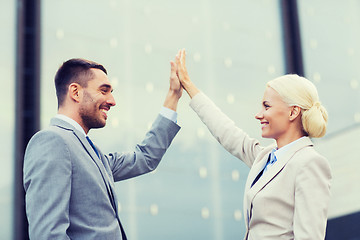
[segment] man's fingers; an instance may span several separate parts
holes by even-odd
[[[171,66],[171,70],[170,77],[173,78],[177,78],[177,73],[176,75],[177,68],[176,64],[172,61],[170,61]]]
[[[176,63],[179,67],[181,63],[180,64],[180,59],[181,51],[179,50],[175,58]]]
[[[170,61],[171,67],[171,71],[176,71],[176,64],[172,61]]]

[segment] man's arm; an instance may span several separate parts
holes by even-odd
[[[175,123],[160,114],[154,122],[151,129],[147,133],[141,144],[137,144],[134,151],[120,154],[121,153],[112,153],[106,156],[113,174],[114,181],[119,181],[134,177],[153,171],[157,166],[170,145],[173,139],[179,130],[181,128]]]
[[[29,224],[29,233],[30,239],[70,239],[66,233],[69,226],[69,205],[71,182],[71,165],[69,153],[66,148],[66,145],[62,139],[54,133],[49,131],[44,131],[35,135],[30,141],[25,154],[24,165],[24,183],[26,203],[26,212]]]
[[[153,124],[152,127],[145,137],[141,144],[136,145],[135,150],[132,152],[120,154],[116,153],[110,154],[107,156],[113,175],[115,181],[119,181],[140,175],[154,170],[157,166],[180,128],[176,123],[176,120],[172,117],[168,117],[172,115],[171,111],[176,114],[177,105],[183,90],[176,73],[177,67],[175,63],[171,61],[170,84],[163,106],[166,110],[163,109]]]

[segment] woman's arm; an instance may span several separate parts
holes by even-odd
[[[190,79],[185,64],[185,50],[180,50],[176,57],[176,61],[179,79],[183,87],[192,99],[190,105],[220,144],[230,153],[245,162],[245,164],[251,167],[256,157],[263,148],[256,139],[251,138],[241,129],[235,126],[234,122],[223,113],[205,94],[200,91]]]
[[[299,168],[296,179],[294,219],[293,221],[294,229],[294,235],[295,239],[324,239],[325,235],[327,219],[327,213],[330,196],[330,191],[331,171],[327,160],[313,151],[312,157],[304,156],[303,159],[302,164]]]
[[[204,93],[200,92],[194,96],[190,103],[191,108],[196,112],[203,123],[207,126],[211,133],[220,144],[230,153],[244,162],[247,166],[251,167],[253,164],[255,159],[263,148],[259,144],[258,140],[249,137],[242,129],[238,128],[232,120],[226,115],[204,94]]]

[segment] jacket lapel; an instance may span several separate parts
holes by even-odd
[[[60,119],[54,118],[51,121],[51,125],[54,125],[63,128],[67,130],[71,130],[75,136],[80,141],[84,148],[90,156],[92,160],[98,168],[107,189],[108,194],[112,205],[116,213],[116,215],[118,215],[117,210],[117,203],[115,197],[114,185],[110,178],[109,173],[107,172],[103,163],[99,158],[90,144],[87,140],[84,134],[79,131],[72,126],[72,125],[67,122]],[[103,154],[99,151],[98,151],[100,154],[100,158],[104,158]]]
[[[268,159],[270,153],[272,149],[276,147],[276,145],[272,144],[261,151],[254,163],[250,170],[247,180],[245,188],[248,189],[250,189],[253,182],[259,173],[263,170]],[[254,184],[253,188],[255,186]]]
[[[259,183],[257,182],[252,188],[251,186],[253,182],[257,176],[264,168],[268,158],[271,151],[275,146],[276,145],[272,145],[268,147],[267,147],[262,151],[260,153],[256,160],[255,160],[253,165],[250,170],[245,187],[244,202],[244,213],[246,221],[245,221],[247,226],[248,226],[249,214],[249,212],[251,201],[249,201],[249,193],[252,197],[254,191],[253,188]],[[259,180],[260,181],[261,177]]]
[[[94,150],[83,134],[78,134],[80,133],[75,130],[74,129],[74,133],[81,142],[84,147],[98,168],[102,176],[104,182],[107,188],[108,193],[112,204],[115,211],[117,214],[117,205],[114,197],[115,195],[114,187],[113,183],[110,178],[109,174],[105,168],[104,164],[103,163],[99,158]],[[98,151],[101,158],[104,158],[103,154],[99,151]]]
[[[250,211],[250,207],[254,198],[258,192],[260,192],[272,179],[276,177],[276,175],[280,173],[287,163],[292,157],[296,152],[305,147],[309,146],[313,146],[312,142],[309,137],[304,137],[296,142],[291,148],[287,149],[286,153],[279,159],[277,161],[256,183],[252,188],[251,186],[252,182],[260,171],[264,168],[265,164],[270,153],[273,147],[267,148],[263,150],[264,154],[256,167],[254,164],[255,169],[250,171],[246,186],[246,190],[244,202],[244,207],[247,212]]]

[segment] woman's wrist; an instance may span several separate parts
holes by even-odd
[[[196,94],[200,92],[200,91],[195,85],[193,82],[189,81],[190,82],[185,83],[183,86],[185,90],[186,90],[190,97],[191,98],[193,98]]]

